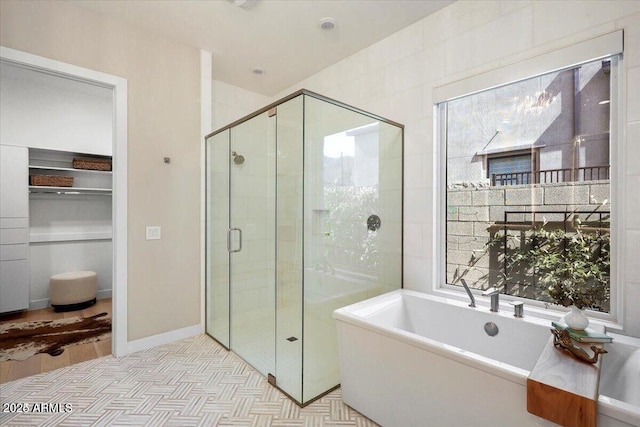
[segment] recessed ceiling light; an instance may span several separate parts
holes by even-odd
[[[252,73],[257,75],[261,75],[265,73],[265,71],[263,68],[259,67],[255,66],[257,67],[252,67],[251,70]]]
[[[335,28],[336,24],[336,20],[330,17],[326,17],[319,20],[319,25],[321,29],[326,30],[331,30]]]
[[[602,101],[601,101],[597,104],[602,105],[609,104],[610,102],[610,100],[604,100]]]

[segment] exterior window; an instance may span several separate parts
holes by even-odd
[[[482,289],[497,285],[504,294],[550,303],[568,305],[577,294],[584,300],[577,303],[585,308],[606,313],[610,311],[610,282],[611,210],[615,203],[610,192],[610,113],[612,62],[617,64],[617,58],[612,57],[549,73],[450,100],[438,105],[442,139],[446,147],[446,240],[443,267],[448,285],[460,286],[463,278],[471,288]]]
[[[532,167],[531,158],[531,154],[520,155],[504,157],[488,157],[487,162],[488,177],[491,181],[492,186],[514,185],[525,184],[529,184],[530,182]]]

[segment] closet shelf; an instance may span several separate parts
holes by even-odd
[[[110,240],[112,239],[112,231],[85,231],[81,232],[30,232],[29,243],[50,243],[76,241],[87,241]]]
[[[32,194],[48,194],[71,195],[91,194],[100,195],[108,195],[108,196],[112,194],[112,189],[104,188],[96,188],[74,187],[63,187],[41,186],[29,186],[29,192]]]
[[[86,173],[108,174],[112,174],[112,171],[105,171],[85,169],[70,168],[62,167],[45,166],[35,165],[29,165],[29,169],[45,170],[62,171],[66,171]]]

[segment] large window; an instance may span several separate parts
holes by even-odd
[[[575,294],[585,295],[584,307],[601,312],[610,311],[611,254],[611,210],[615,203],[611,196],[610,177],[611,120],[612,78],[617,58],[611,57],[544,74],[439,103],[441,135],[446,148],[446,210],[444,232],[446,236],[443,267],[447,285],[460,285],[463,278],[471,288],[484,289],[497,285],[504,294],[546,302],[559,303]]]

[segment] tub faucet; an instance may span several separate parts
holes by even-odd
[[[492,289],[488,289],[484,291],[481,295],[484,296],[488,296],[491,298],[490,303],[490,307],[491,305],[490,311],[494,312],[498,312],[499,310],[499,290],[495,285]]]
[[[524,303],[520,301],[515,301],[510,303],[514,308],[514,317],[520,318],[524,317],[523,312]]]
[[[469,307],[476,307],[475,300],[475,299],[468,286],[466,282],[462,277],[460,280],[469,297],[471,301],[471,302],[469,305]]]

